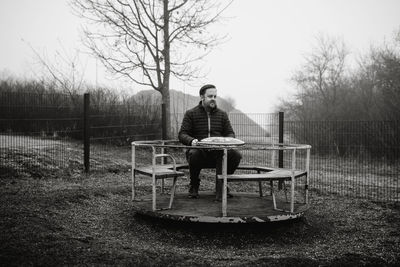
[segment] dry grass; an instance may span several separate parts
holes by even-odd
[[[400,264],[400,206],[393,204],[381,204],[365,200],[345,198],[334,195],[322,195],[312,191],[312,206],[303,219],[289,222],[257,225],[215,225],[172,223],[136,216],[130,204],[129,167],[128,161],[118,160],[119,168],[106,165],[113,162],[104,157],[93,159],[110,171],[93,172],[89,175],[82,174],[79,162],[71,159],[81,158],[81,150],[72,146],[69,165],[64,168],[53,167],[48,159],[57,155],[57,147],[35,158],[35,162],[42,167],[39,171],[22,166],[24,161],[10,162],[11,157],[3,157],[0,176],[0,262],[5,265],[124,265],[201,266],[205,265],[222,266],[230,265],[235,266],[284,266],[301,265],[305,266],[336,265],[359,266],[395,266]],[[31,154],[14,149],[11,153],[21,153],[18,158],[31,157]],[[204,178],[204,188],[211,187],[212,178]],[[144,182],[140,188],[144,194],[149,189]],[[187,190],[185,182],[180,184],[180,190]]]

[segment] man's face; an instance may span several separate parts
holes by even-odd
[[[217,97],[217,89],[215,88],[209,88],[211,89],[207,89],[204,95],[202,96],[201,97],[203,104],[204,107],[206,108],[213,109],[217,107],[216,99]]]

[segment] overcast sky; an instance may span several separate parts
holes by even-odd
[[[198,85],[205,83],[212,83],[216,85],[220,96],[229,96],[236,100],[236,107],[246,113],[262,113],[271,112],[279,97],[286,97],[293,89],[289,80],[294,71],[301,65],[304,54],[310,51],[316,36],[320,33],[344,40],[353,56],[365,53],[371,45],[380,45],[385,39],[391,39],[394,32],[400,28],[400,0],[251,0],[235,0],[224,15],[230,18],[219,30],[229,33],[230,40],[215,50],[205,60],[205,68],[209,74],[206,78],[198,81]],[[29,45],[41,54],[51,59],[55,56],[55,51],[72,55],[75,48],[85,50],[80,43],[80,25],[84,22],[72,14],[66,0],[0,0],[0,77],[10,74],[20,77],[30,77],[39,73],[37,61]],[[80,56],[82,64],[86,66],[86,81],[92,84],[104,84],[116,87],[132,88],[137,91],[139,87],[116,80],[107,79],[100,66],[96,67],[95,60],[90,57]],[[173,83],[170,87],[197,96],[199,88],[180,83]]]

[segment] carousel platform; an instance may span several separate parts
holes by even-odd
[[[227,215],[222,217],[221,202],[215,199],[215,192],[207,191],[201,191],[199,198],[195,199],[188,198],[187,193],[176,193],[174,199],[173,205],[171,209],[162,209],[168,207],[170,199],[170,194],[157,194],[157,210],[153,211],[152,206],[152,195],[145,196],[137,199],[132,202],[133,208],[139,214],[169,220],[206,223],[261,223],[277,221],[283,221],[300,218],[308,208],[308,205],[296,202],[294,212],[288,212],[290,209],[290,202],[282,201],[277,200],[277,206],[285,211],[274,210],[272,196],[266,196],[260,197],[258,193],[246,193],[232,192],[234,198],[229,198],[227,202]]]

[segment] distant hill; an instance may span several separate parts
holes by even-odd
[[[230,103],[221,97],[217,97],[217,103],[218,107],[227,112],[230,118],[232,126],[238,138],[248,139],[247,137],[266,137],[270,135],[268,132],[251,119],[245,114],[239,110],[234,108]],[[185,111],[198,105],[201,97],[187,94],[174,90],[170,90],[171,106],[171,119],[173,134],[176,136],[179,130]],[[143,90],[133,96],[135,102],[156,105],[161,105],[161,96],[156,90]]]

